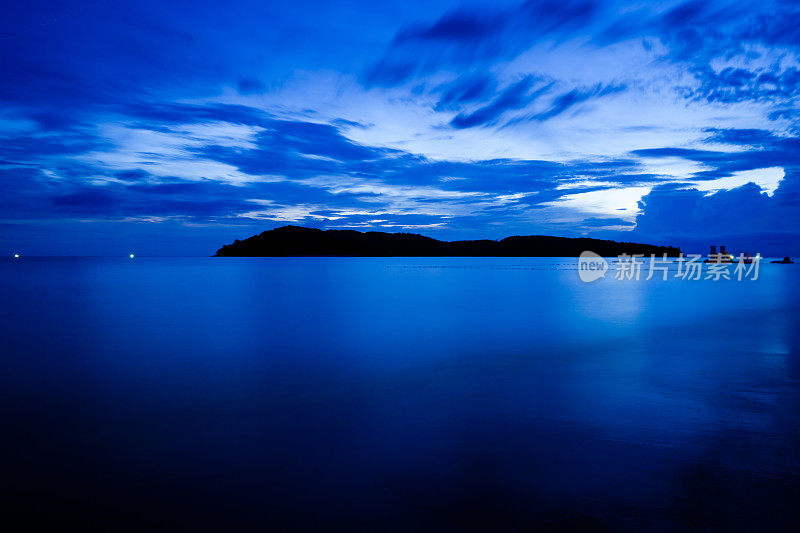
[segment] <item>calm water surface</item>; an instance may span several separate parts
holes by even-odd
[[[5,517],[23,513],[32,523],[49,518],[114,529],[228,527],[243,529],[389,531],[528,530],[532,527],[600,530],[704,530],[765,527],[790,529],[800,522],[800,265],[762,265],[758,281],[617,281],[579,282],[574,258],[337,258],[27,259],[0,262],[0,413],[0,493]]]

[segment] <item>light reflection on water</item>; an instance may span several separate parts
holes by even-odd
[[[797,522],[800,427],[800,265],[762,265],[759,281],[615,281],[613,275],[588,285],[579,281],[574,259],[528,258],[358,258],[33,259],[0,264],[3,352],[0,383],[4,419],[2,495],[20,510],[43,506],[56,515],[112,520],[133,502],[146,512],[132,520],[151,526],[147,517],[161,516],[165,524],[281,524],[287,528],[346,525],[353,529],[406,529],[422,524],[442,529],[521,528],[532,524],[613,529],[784,526]]]

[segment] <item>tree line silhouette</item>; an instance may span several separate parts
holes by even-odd
[[[215,253],[217,257],[232,256],[249,257],[264,256],[494,256],[517,257],[576,257],[587,249],[607,258],[625,253],[632,254],[679,256],[680,248],[670,246],[661,246],[587,238],[571,238],[548,236],[513,236],[498,240],[475,240],[443,241],[412,233],[361,232],[353,230],[324,230],[287,225],[223,246]]]

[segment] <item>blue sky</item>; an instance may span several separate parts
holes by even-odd
[[[704,251],[709,241],[727,243],[730,249],[786,255],[800,250],[800,6],[796,2],[754,1],[622,2],[586,0],[474,3],[435,1],[231,2],[35,1],[5,5],[0,26],[0,245],[6,253],[88,255],[109,254],[208,255],[225,242],[285,224],[419,233],[446,239],[535,234],[593,237],[675,244]]]

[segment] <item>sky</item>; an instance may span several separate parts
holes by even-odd
[[[224,243],[287,224],[324,228],[414,232],[448,240],[535,234],[590,237],[679,245],[687,251],[706,251],[709,244],[726,244],[729,250],[800,256],[800,3],[769,0],[646,2],[562,0],[484,2],[416,1],[336,1],[31,1],[4,4],[0,25],[0,252],[33,255],[210,255]]]

